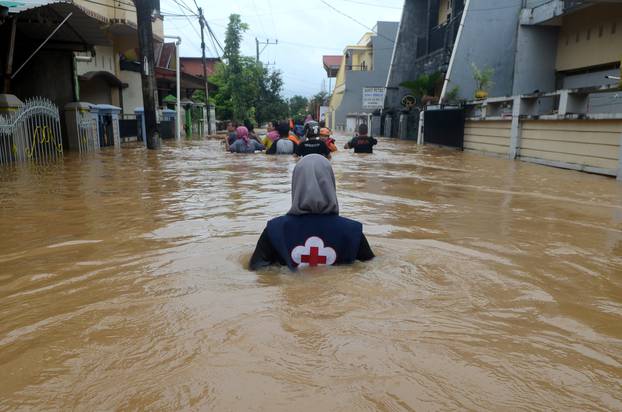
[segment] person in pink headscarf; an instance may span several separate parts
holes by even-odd
[[[278,132],[279,131],[273,130],[267,133],[262,142],[266,149],[267,150],[269,150],[273,143],[279,139],[281,137],[280,136]]]
[[[314,121],[313,117],[310,114],[306,116],[304,123],[305,125],[310,122]]]
[[[250,138],[248,128],[241,126],[236,129],[237,140],[229,147],[229,151],[233,153],[253,153],[256,151],[260,151],[265,150],[265,147],[260,143]]]

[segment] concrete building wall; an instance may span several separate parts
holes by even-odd
[[[511,95],[513,91],[514,65],[517,46],[517,33],[520,14],[523,0],[480,0],[469,2],[465,12],[463,29],[454,48],[453,65],[450,69],[447,91],[458,86],[460,97],[464,99],[473,99],[476,89],[476,85],[470,63],[476,64],[479,68],[492,67],[495,71],[492,87],[490,91],[490,96],[502,96]]]
[[[427,31],[427,16],[428,4],[427,0],[405,0],[398,34],[394,49],[388,78],[386,82],[387,92],[385,102],[385,108],[399,108],[401,105],[401,100],[403,96],[410,93],[410,91],[401,87],[400,84],[406,81],[416,79],[417,75],[416,67],[417,53],[417,38],[424,35]]]
[[[95,46],[95,54],[90,62],[77,62],[76,66],[78,75],[82,75],[88,72],[96,71],[105,71],[116,75],[118,67],[118,58],[114,52],[113,47],[101,46]],[[90,51],[85,53],[77,53],[77,55],[86,56],[91,56]]]
[[[143,107],[142,86],[140,73],[131,71],[122,70],[119,77],[124,83],[128,84],[128,87],[123,89],[123,114],[133,114],[136,107]]]
[[[346,128],[346,120],[348,113],[370,113],[370,109],[363,109],[362,104],[362,92],[364,87],[384,87],[388,75],[392,52],[398,28],[398,23],[394,22],[378,22],[377,27],[377,31],[378,35],[372,37],[372,53],[366,57],[373,59],[373,70],[366,71],[346,70],[343,73],[343,82],[345,89],[342,96],[339,96],[341,75],[337,75],[337,80],[335,88],[335,95],[331,104],[334,109],[332,116],[333,128],[342,129]]]
[[[491,153],[497,155],[507,156],[509,153],[510,144],[511,122],[507,121],[485,121],[468,121],[465,123],[464,144],[464,149],[486,153]]]
[[[541,92],[550,92],[556,90],[556,78],[555,73],[556,55],[558,40],[558,28],[553,26],[529,26],[521,25],[518,29],[517,49],[514,67],[514,76],[513,95],[529,94],[534,93],[537,89]]]
[[[550,120],[521,120],[518,136],[518,151],[517,159],[525,161],[558,167],[616,176],[622,179],[622,120]],[[510,157],[512,120],[508,119],[498,121],[468,120],[465,125],[464,149],[469,151]]]
[[[566,163],[572,165],[581,170],[591,168],[603,169],[615,175],[619,166],[620,146],[620,141],[622,137],[622,120],[582,120],[572,121],[566,120],[558,121],[534,120],[523,122],[520,149],[520,157],[528,159],[539,159],[552,162]]]
[[[622,56],[622,4],[605,4],[601,5],[595,5],[579,11],[563,16],[563,22],[560,33],[557,50],[556,69],[560,71],[572,70],[580,68],[619,62]]]

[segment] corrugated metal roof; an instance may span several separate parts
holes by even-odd
[[[0,0],[0,5],[8,8],[9,14],[21,13],[21,12],[38,7],[39,7],[54,3],[62,2],[62,0],[23,0],[19,1],[11,0],[12,1],[4,0]]]
[[[30,40],[44,40],[59,22],[70,13],[73,13],[67,22],[53,35],[52,42],[63,42],[93,45],[110,45],[110,40],[103,27],[109,23],[109,19],[83,7],[66,0],[40,0],[14,1],[0,0],[0,4],[9,8],[11,14],[19,13],[18,28],[19,33],[27,33]]]

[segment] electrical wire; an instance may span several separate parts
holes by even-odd
[[[327,6],[332,9],[336,12],[344,16],[360,25],[378,36],[390,41],[395,44],[395,40],[380,34],[374,30],[364,24],[353,17],[341,11],[330,4],[327,1],[323,0],[319,0]]]
[[[353,0],[339,0],[342,1],[362,5],[374,7],[389,9],[401,10],[402,8],[403,7],[398,7],[381,5],[377,4],[369,3]]]

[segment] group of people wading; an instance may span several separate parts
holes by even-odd
[[[302,158],[294,168],[292,180],[292,206],[286,215],[270,220],[260,236],[249,264],[251,271],[274,265],[286,266],[292,270],[308,267],[339,265],[371,260],[375,256],[363,232],[363,225],[359,222],[339,216],[335,177],[329,160],[337,147],[329,129],[308,116],[304,122],[281,122],[269,124],[267,136],[261,141],[250,125],[237,127],[233,122],[228,124],[228,135],[224,141],[228,151],[236,153],[254,153],[261,150],[273,155],[296,155]],[[344,149],[353,149],[357,153],[372,153],[377,141],[368,135],[367,125],[359,125],[358,133],[344,145]]]
[[[249,123],[243,126],[239,126],[234,122],[228,122],[227,127],[228,134],[225,139],[225,146],[228,151],[234,153],[254,153],[262,151],[269,155],[294,155],[302,157],[312,154],[318,154],[330,159],[332,154],[338,150],[330,129],[321,122],[317,122],[309,115],[305,120],[273,122],[268,124],[266,136],[261,140],[255,132],[253,126]],[[377,140],[368,135],[367,125],[361,124],[358,129],[358,134],[345,144],[344,149],[354,149],[355,153],[373,153],[373,146],[377,144]]]

